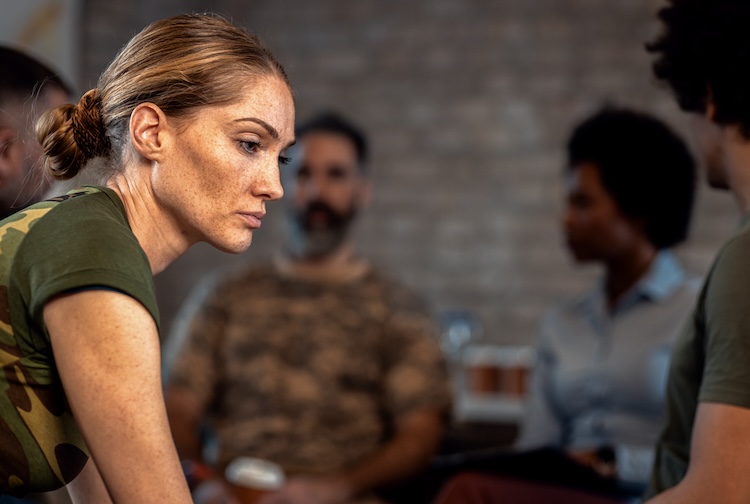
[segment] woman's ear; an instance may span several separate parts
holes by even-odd
[[[137,105],[131,114],[130,121],[130,135],[133,146],[138,153],[145,158],[151,161],[161,161],[163,157],[167,124],[167,120],[166,116],[158,106],[152,103],[147,102]]]

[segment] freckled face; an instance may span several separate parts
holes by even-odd
[[[223,251],[238,253],[248,248],[252,240],[253,231],[259,228],[264,214],[266,201],[278,199],[284,194],[279,178],[279,163],[284,161],[284,151],[294,140],[294,104],[289,88],[282,80],[274,76],[256,78],[239,93],[240,100],[228,105],[203,107],[194,117],[169,127],[172,134],[167,135],[168,153],[164,161],[153,169],[152,182],[157,200],[174,218],[179,231],[191,243],[205,241]]]

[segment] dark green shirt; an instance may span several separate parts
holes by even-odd
[[[20,493],[51,490],[71,481],[82,468],[88,457],[87,449],[69,408],[55,364],[48,334],[43,321],[43,308],[48,301],[58,294],[88,287],[101,287],[120,291],[140,301],[158,322],[157,307],[149,262],[129,226],[122,203],[114,192],[104,188],[87,187],[70,192],[64,196],[36,204],[0,221],[0,493]]]
[[[674,348],[668,381],[667,400],[667,419],[657,449],[651,484],[647,496],[651,497],[679,483],[686,474],[690,460],[691,437],[698,405],[702,402],[723,403],[750,409],[750,213],[742,219],[740,230],[722,249],[714,262],[703,287],[696,306]]]

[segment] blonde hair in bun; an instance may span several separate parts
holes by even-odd
[[[233,103],[246,85],[259,77],[274,76],[290,85],[284,70],[267,48],[254,36],[219,16],[208,14],[185,14],[156,21],[134,36],[101,75],[96,88],[86,93],[76,105],[65,105],[47,112],[37,123],[37,137],[44,150],[46,170],[57,179],[73,178],[92,158],[104,158],[109,172],[121,169],[123,154],[129,146],[129,121],[131,113],[140,103],[149,102],[155,104],[169,117],[186,118],[203,106]]]
[[[36,127],[37,138],[42,146],[45,157],[44,164],[47,171],[56,179],[68,179],[73,177],[93,158],[107,156],[110,150],[110,143],[106,135],[101,115],[101,102],[97,89],[92,89],[83,95],[77,105],[67,104],[47,112],[38,121]]]

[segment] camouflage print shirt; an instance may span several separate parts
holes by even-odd
[[[218,464],[221,468],[237,456],[252,456],[276,461],[290,473],[329,473],[354,466],[377,450],[392,431],[396,418],[423,407],[446,411],[450,402],[450,390],[434,324],[422,301],[410,291],[368,268],[357,278],[346,282],[305,280],[281,273],[276,265],[262,263],[203,285],[186,305],[169,343],[175,354],[168,371],[168,384],[189,389],[204,407],[218,439]]]
[[[0,221],[0,492],[17,494],[55,489],[72,480],[82,468],[88,457],[87,448],[70,411],[54,361],[50,341],[42,319],[45,303],[58,294],[92,286],[111,288],[128,294],[142,302],[157,320],[157,310],[149,262],[129,227],[121,201],[110,189],[89,187],[73,191],[64,196],[36,204]]]

